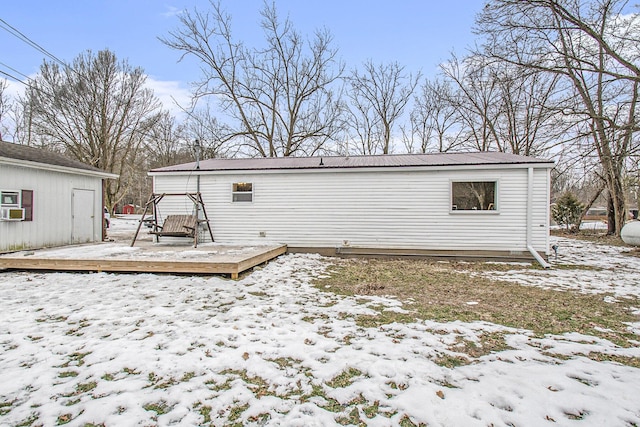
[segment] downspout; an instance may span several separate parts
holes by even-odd
[[[196,192],[200,194],[200,163],[201,151],[201,147],[199,139],[196,139],[195,142],[196,165]],[[196,217],[199,219],[198,205],[196,203]]]
[[[200,140],[196,138],[195,142],[196,160],[196,191],[198,195],[198,199],[202,201],[202,197],[200,193],[200,167],[201,147]],[[199,240],[200,226],[200,221],[199,223],[200,217],[199,206],[196,202],[195,208],[196,226],[195,234],[196,236],[195,244],[197,245],[197,241]]]
[[[100,218],[101,216],[101,241],[106,241],[107,237],[105,217],[104,209],[106,200],[105,194],[106,190],[106,180],[107,179],[103,178],[101,188],[102,186],[101,204],[99,212],[101,213]]]
[[[196,193],[200,193],[200,150],[201,148],[199,139],[196,139],[196,172],[197,170],[196,177]],[[197,205],[196,204],[196,214],[198,211]]]
[[[528,250],[542,267],[546,269],[552,266],[533,248],[532,243],[533,212],[533,174],[534,170],[532,166],[528,166],[527,193],[527,201],[526,224],[526,246]]]

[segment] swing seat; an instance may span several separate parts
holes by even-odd
[[[158,242],[160,236],[173,237],[184,237],[193,238],[195,248],[198,244],[199,224],[206,224],[207,230],[212,242],[214,241],[213,233],[209,221],[201,194],[199,193],[164,193],[160,194],[152,193],[146,205],[131,243],[131,248],[135,244],[138,234],[143,223],[151,229],[149,233],[157,236],[155,240]],[[159,213],[157,208],[159,202],[166,196],[186,196],[193,202],[195,214],[187,215],[168,215],[162,225],[158,224]],[[153,213],[151,217],[146,216],[151,206]],[[200,220],[198,212],[202,212],[204,218]]]
[[[198,220],[196,216],[192,215],[168,215],[162,226],[156,226],[158,229],[151,231],[150,233],[160,236],[167,237],[187,237],[194,238],[196,234]]]

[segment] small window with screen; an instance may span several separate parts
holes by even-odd
[[[0,206],[7,207],[20,207],[20,192],[16,191],[0,191]]]
[[[252,183],[246,183],[233,183],[232,196],[232,202],[253,202],[253,187]]]

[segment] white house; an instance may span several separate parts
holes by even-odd
[[[45,150],[6,142],[0,142],[0,252],[49,247],[78,243],[101,241],[103,237],[103,179],[118,177],[85,164]]]
[[[317,251],[325,254],[360,255],[423,255],[464,257],[535,258],[544,263],[543,257],[549,254],[549,213],[551,161],[503,153],[484,152],[336,157],[228,159],[214,159],[151,170],[155,193],[201,192],[216,242],[248,243],[257,241],[287,244],[290,251]],[[161,202],[160,215],[185,213],[193,208],[181,198],[166,198]]]

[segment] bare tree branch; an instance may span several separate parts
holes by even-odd
[[[159,119],[160,103],[150,90],[143,87],[146,77],[141,68],[131,68],[126,61],[118,62],[114,54],[106,49],[95,55],[88,51],[78,56],[70,67],[62,68],[54,63],[44,62],[38,75],[27,89],[23,104],[24,116],[29,118],[29,124],[38,138],[36,143],[57,149],[83,162],[120,176],[117,180],[109,180],[105,189],[106,203],[110,209],[121,200],[131,183],[130,169],[134,168],[147,134]]]
[[[612,232],[618,235],[626,219],[626,204],[623,180],[627,160],[637,145],[635,134],[640,129],[636,109],[640,76],[640,18],[638,14],[624,14],[629,2],[623,0],[595,0],[588,2],[576,0],[492,0],[478,18],[478,31],[487,37],[481,53],[490,60],[512,64],[528,69],[558,76],[564,112],[575,120],[576,126],[582,127],[586,122],[592,148],[585,151],[596,151],[611,200],[612,214]]]
[[[343,66],[336,58],[337,50],[332,47],[332,37],[327,30],[318,31],[307,44],[288,19],[281,21],[273,4],[266,4],[261,12],[266,47],[261,49],[247,47],[234,39],[231,30],[231,17],[222,10],[220,3],[211,2],[211,10],[207,12],[193,11],[180,16],[181,27],[162,40],[167,46],[183,52],[183,56],[192,55],[201,61],[202,78],[198,83],[194,97],[200,98],[213,96],[219,101],[220,109],[229,119],[225,127],[229,133],[222,138],[244,149],[246,155],[270,157],[314,154],[337,136],[340,130],[341,105],[332,89],[342,74]]]

